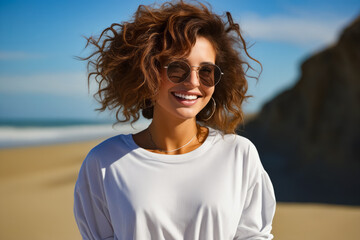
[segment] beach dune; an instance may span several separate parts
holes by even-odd
[[[83,142],[31,147],[6,149],[0,149],[0,190],[1,194],[0,203],[0,239],[8,240],[17,239],[55,240],[59,239],[81,239],[73,215],[73,189],[82,161],[91,148],[96,145],[99,141]],[[276,239],[296,240],[343,239],[356,239],[360,234],[360,207],[338,206],[333,205],[286,203],[279,203],[274,221],[273,230]]]

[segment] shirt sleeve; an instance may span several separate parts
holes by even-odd
[[[74,216],[83,239],[90,240],[107,240],[114,239],[114,235],[107,206],[103,187],[101,169],[93,154],[90,152],[83,163],[79,173],[78,179],[75,186],[74,197]]]
[[[268,175],[261,164],[256,148],[251,144],[248,154],[248,174],[249,178],[248,183],[248,188],[242,214],[236,231],[235,240],[269,240],[273,239],[273,235],[271,234],[272,226],[272,221],[275,213],[276,203],[273,187],[270,179]]]

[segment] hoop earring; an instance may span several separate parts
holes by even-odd
[[[214,114],[216,110],[216,103],[213,97],[211,97],[211,99],[213,102],[213,110],[211,114],[208,118],[202,120],[204,121],[208,121]]]

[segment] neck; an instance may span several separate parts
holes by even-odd
[[[198,144],[198,139],[193,137],[198,134],[198,129],[195,118],[189,119],[178,119],[174,117],[170,116],[165,117],[156,117],[155,113],[153,120],[149,127],[148,131],[150,132],[152,140],[158,150],[162,150],[165,152],[172,152],[173,149],[181,148],[174,152],[174,154],[180,154],[185,152],[195,144]]]

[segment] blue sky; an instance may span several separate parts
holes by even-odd
[[[78,55],[85,56],[87,52],[84,48],[86,42],[82,36],[98,35],[102,30],[113,23],[129,20],[139,4],[150,4],[155,1],[106,1],[68,1],[41,1],[37,0],[27,1],[0,1],[0,118],[74,118],[89,119],[110,117],[105,113],[100,115],[92,110],[98,106],[87,92],[86,71],[85,63],[74,59]],[[336,1],[332,0],[297,0],[293,1],[277,0],[273,1],[259,0],[229,0],[215,1],[209,1],[216,13],[221,14],[225,11],[230,11],[235,19],[240,25],[249,44],[254,44],[249,52],[263,64],[263,72],[258,82],[250,79],[249,93],[255,96],[244,107],[247,113],[259,111],[263,103],[270,99],[281,91],[292,86],[299,78],[299,64],[307,57],[335,42],[342,29],[360,13],[360,2],[353,0]]]

